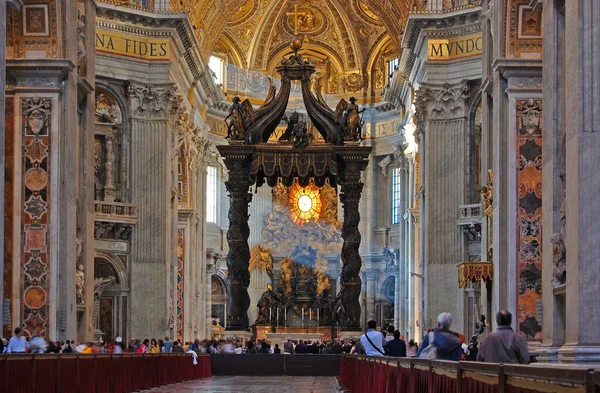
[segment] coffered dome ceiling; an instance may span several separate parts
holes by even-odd
[[[226,56],[230,62],[241,68],[247,68],[270,74],[283,55],[289,52],[290,37],[296,35],[304,40],[304,55],[317,63],[326,62],[335,68],[337,72],[350,75],[371,73],[378,58],[384,51],[391,57],[398,55],[402,30],[408,16],[409,4],[414,0],[212,0],[197,0],[198,2],[191,12],[191,18],[198,36],[202,53],[207,57],[211,54]]]

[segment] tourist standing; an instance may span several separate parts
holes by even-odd
[[[307,352],[307,348],[303,340],[299,340],[299,341],[295,348],[295,353],[298,354],[306,354]]]
[[[46,342],[43,337],[41,337],[38,330],[34,330],[33,333],[32,337],[30,340],[29,345],[30,349],[30,353],[38,354],[45,353],[46,347],[47,346]]]
[[[411,339],[408,344],[407,355],[408,357],[412,357],[413,358],[417,356],[418,348],[418,344],[412,339]]]
[[[502,310],[496,314],[496,320],[498,327],[494,332],[490,333],[482,344],[478,351],[477,360],[480,361],[498,363],[529,364],[529,353],[527,345],[523,337],[514,331],[511,326],[512,320],[512,314],[506,310]]]
[[[387,328],[387,333],[385,337],[387,343],[395,339],[394,334],[395,330],[396,332],[394,325],[389,324]]]
[[[463,352],[462,345],[457,333],[449,330],[452,323],[452,315],[446,312],[438,315],[438,328],[429,333],[425,336],[417,354],[420,358],[425,349],[429,347],[430,342],[435,349],[436,355],[435,359],[458,361],[460,361]],[[429,350],[425,353],[431,353]]]
[[[342,347],[339,339],[337,338],[336,338],[331,346],[330,353],[333,354],[341,354],[342,352]]]
[[[353,346],[349,340],[345,340],[344,343],[344,345],[342,347],[342,353],[349,354],[352,349]]]
[[[9,341],[7,347],[7,353],[26,353],[27,349],[29,348],[29,344],[24,336],[23,336],[21,328],[17,327],[14,331],[14,335]]]
[[[366,356],[384,356],[384,348],[385,340],[383,334],[380,332],[376,331],[376,321],[370,320],[367,324],[368,329],[366,333],[361,336],[360,341],[365,350]]]
[[[392,333],[393,339],[388,342],[385,348],[387,356],[398,357],[406,357],[406,345],[405,341],[401,339],[400,335],[400,331],[396,330]]]
[[[180,346],[178,341],[173,342],[172,351],[174,353],[184,353],[184,351],[182,347]]]
[[[173,344],[170,340],[169,337],[165,337],[164,348],[164,352],[166,353],[170,353],[172,348]]]
[[[353,347],[350,353],[351,354],[359,355],[363,355],[366,353],[364,348],[362,344],[359,339],[359,341],[353,342]]]
[[[160,353],[160,345],[159,347],[157,340],[153,338],[151,341],[150,346],[150,353]]]
[[[288,338],[286,342],[284,344],[284,353],[289,354],[294,354],[294,345],[291,338]]]

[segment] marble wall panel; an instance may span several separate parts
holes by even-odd
[[[542,230],[541,226],[542,218],[542,100],[516,100],[517,155],[517,228],[516,232],[517,240],[517,327],[527,340],[541,340],[542,274]]]
[[[13,210],[14,206],[13,202],[14,182],[13,172],[14,170],[14,104],[15,100],[11,97],[7,97],[5,103],[5,159],[4,190],[4,270],[3,275],[4,285],[3,298],[6,305],[4,317],[6,324],[3,323],[3,337],[9,337],[11,334],[11,321],[10,314],[13,298],[12,288],[13,284],[14,257],[13,252],[13,231],[14,219]]]
[[[56,0],[23,0],[24,5],[21,11],[11,10],[7,16],[7,58],[59,58],[63,56],[60,50],[62,42],[60,39],[59,12],[59,8]]]
[[[185,323],[184,312],[185,308],[184,299],[185,295],[184,288],[185,266],[185,229],[178,229],[177,236],[177,270],[176,293],[176,332],[177,340],[182,341],[184,337]]]
[[[504,28],[506,41],[506,45],[504,49],[504,56],[514,58],[526,58],[530,59],[534,58],[538,59],[542,57],[542,12],[539,10],[534,11],[530,6],[530,0],[509,0],[505,2],[505,13]]]
[[[30,335],[37,331],[43,336],[48,336],[49,318],[49,270],[50,246],[48,240],[49,235],[50,205],[50,156],[51,138],[50,127],[52,114],[52,100],[45,98],[22,98],[21,103],[22,109],[21,146],[22,150],[21,191],[21,198],[20,202],[22,211],[21,230],[22,235],[21,248],[22,279],[21,283],[22,303],[21,307],[22,317],[22,326],[26,335]]]

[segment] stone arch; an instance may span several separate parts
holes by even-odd
[[[223,270],[219,270],[211,275],[211,319],[218,318],[220,325],[226,327],[226,315],[227,293],[226,278]]]
[[[101,89],[106,91],[112,95],[115,99],[121,111],[123,120],[122,124],[127,124],[127,120],[129,117],[129,112],[126,98],[116,87],[109,83],[104,81],[98,80],[95,82],[96,89]]]
[[[104,288],[100,292],[98,297],[94,296],[94,313],[93,317],[94,331],[94,339],[102,338],[106,340],[112,340],[119,336],[126,340],[127,336],[128,326],[127,321],[128,309],[129,281],[126,267],[119,257],[109,252],[103,251],[95,250],[94,255],[94,279],[101,278],[115,277],[115,281]],[[107,264],[111,271],[110,273],[104,275],[103,264]]]
[[[99,258],[103,259],[109,263],[113,269],[117,276],[117,279],[122,289],[129,289],[129,281],[127,271],[127,269],[121,259],[115,255],[107,251],[95,250],[94,255],[94,259]]]
[[[396,279],[398,279],[395,274],[391,273],[387,273],[381,277],[378,281],[376,288],[377,288],[377,294],[378,298],[382,298],[384,295],[384,291],[386,291],[386,285],[390,285],[389,282],[391,278],[392,280],[393,278],[394,284]],[[392,288],[395,292],[395,288],[392,284]]]
[[[396,280],[398,279],[394,274],[388,273],[381,277],[376,288],[376,311],[377,319],[382,326],[382,328],[386,325],[394,323],[394,308],[396,300],[395,287]]]

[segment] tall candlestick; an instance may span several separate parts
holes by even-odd
[[[269,321],[271,324],[272,320],[272,308],[269,308]]]
[[[312,308],[309,308],[309,321],[313,320],[312,319]]]
[[[304,321],[304,307],[302,307],[302,321]]]
[[[317,308],[317,322],[321,321],[320,320],[320,312],[319,314],[320,309],[318,308]]]
[[[279,327],[279,309],[277,306],[276,311],[276,323]]]

